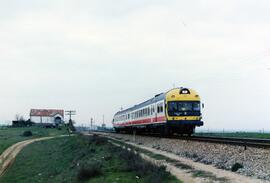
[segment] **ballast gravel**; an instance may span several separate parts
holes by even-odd
[[[270,150],[266,149],[250,147],[245,148],[242,146],[237,146],[233,145],[202,142],[174,139],[163,138],[144,136],[136,136],[135,141],[136,143],[141,144],[145,146],[154,148],[162,150],[173,153],[182,157],[191,159],[196,162],[200,162],[206,164],[211,164],[218,168],[223,169],[230,171],[232,167],[235,163],[239,163],[243,165],[243,168],[238,169],[237,173],[248,176],[270,181]],[[134,141],[134,136],[126,134],[111,134],[111,136],[124,140],[129,141]]]

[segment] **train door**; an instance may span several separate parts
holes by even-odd
[[[154,108],[155,120],[153,121],[157,122],[157,117],[158,119],[157,114],[157,108],[158,104],[156,103],[154,104]]]

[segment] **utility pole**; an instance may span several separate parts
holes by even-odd
[[[67,113],[65,115],[69,116],[69,121],[72,121],[72,116],[75,115],[76,115],[76,111],[74,110],[69,110],[64,112]]]
[[[69,119],[68,126],[71,131],[75,131],[75,128],[72,121],[72,116],[75,115],[76,115],[76,111],[74,110],[67,110],[69,111],[65,111],[65,115],[69,116]]]
[[[91,130],[93,130],[93,118],[91,118]]]

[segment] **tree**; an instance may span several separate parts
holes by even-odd
[[[21,122],[25,121],[24,117],[22,115],[18,114],[16,114],[15,117],[15,121],[21,121]]]

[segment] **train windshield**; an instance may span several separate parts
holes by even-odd
[[[173,102],[168,102],[168,115],[171,116],[180,116],[197,115],[195,116],[200,115],[200,102],[196,101],[175,101]]]

